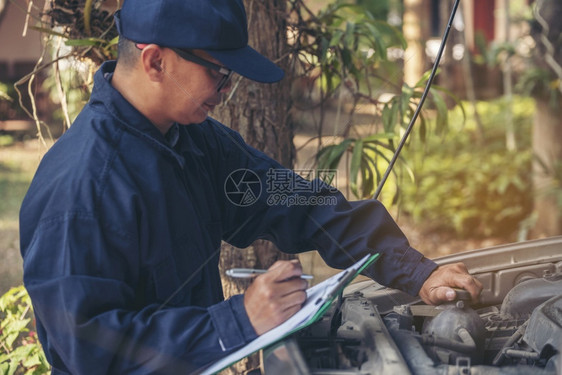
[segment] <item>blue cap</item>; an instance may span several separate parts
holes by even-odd
[[[120,35],[136,43],[155,44],[165,47],[171,47],[187,49],[200,49],[205,51],[230,69],[243,76],[255,81],[268,83],[277,82],[283,78],[284,72],[272,62],[248,45],[247,17],[242,0],[125,0],[122,8],[115,13],[116,26]]]

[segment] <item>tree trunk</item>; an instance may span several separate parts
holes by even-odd
[[[552,236],[562,234],[562,132],[562,100],[559,92],[557,96],[558,100],[552,103],[550,90],[562,90],[561,85],[557,87],[550,86],[545,92],[537,93],[535,100],[536,106],[533,128],[533,150],[535,158],[533,168],[533,182],[535,191],[534,206],[537,219],[533,233],[535,237]],[[536,18],[541,28],[536,28],[533,35],[537,44],[537,55],[536,65],[549,70],[558,80],[562,80],[562,69],[560,61],[562,61],[562,45],[560,41],[562,27],[559,21],[562,14],[562,5],[559,0],[548,0],[537,2]]]
[[[428,37],[429,23],[428,0],[404,0],[403,33],[408,45],[404,55],[404,82],[413,87],[421,78],[426,69],[426,61],[425,44]]]
[[[561,179],[562,174],[562,99],[556,107],[548,103],[548,99],[536,99],[536,107],[533,128],[533,150],[535,157],[533,168],[533,182],[535,191],[534,206],[537,219],[533,232],[534,237],[562,235],[562,208],[557,198],[561,193],[562,183]]]
[[[278,64],[285,72],[285,77],[280,83],[270,84],[262,84],[238,77],[234,79],[232,93],[225,103],[212,115],[223,123],[240,133],[248,144],[262,151],[290,169],[293,165],[295,150],[293,143],[293,126],[290,114],[291,102],[289,94],[292,75],[286,36],[286,0],[244,0],[248,17],[249,43],[252,47]],[[256,268],[269,268],[276,260],[293,258],[295,257],[279,252],[272,243],[260,240],[243,250],[224,243],[221,250],[220,269],[225,298],[244,292],[251,282],[246,280],[234,280],[225,276],[225,271],[233,267]],[[256,368],[259,360],[256,355],[243,361],[224,373],[242,373],[248,369]]]

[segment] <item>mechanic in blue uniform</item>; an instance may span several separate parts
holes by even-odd
[[[20,218],[24,279],[35,309],[38,334],[54,374],[100,374],[189,373],[237,349],[289,318],[300,308],[305,299],[306,282],[297,277],[303,272],[297,261],[279,261],[265,274],[255,278],[247,292],[224,301],[218,267],[221,239],[242,248],[261,238],[273,241],[283,252],[294,253],[317,249],[328,265],[339,268],[348,266],[368,252],[381,252],[381,257],[366,273],[382,284],[398,288],[434,304],[455,298],[451,287],[466,288],[476,300],[482,287],[461,264],[439,267],[409,246],[407,240],[379,201],[349,202],[331,186],[323,185],[307,194],[336,199],[334,204],[282,206],[268,202],[267,172],[284,168],[264,154],[248,146],[237,133],[207,116],[230,89],[232,71],[257,82],[277,82],[284,73],[274,64],[248,46],[246,14],[241,0],[127,0],[115,18],[121,38],[118,61],[105,62],[96,74],[91,98],[71,127],[45,155],[23,203]],[[226,182],[233,172],[247,170],[260,185],[253,201],[238,201],[227,195]],[[300,178],[299,184],[311,184]]]

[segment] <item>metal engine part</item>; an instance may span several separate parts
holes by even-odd
[[[553,297],[562,294],[562,274],[547,275],[543,278],[536,278],[524,281],[515,286],[505,297],[501,307],[500,314],[504,317],[517,317],[528,316],[541,304]]]
[[[435,317],[426,319],[423,330],[422,342],[429,347],[428,352],[434,360],[444,363],[455,364],[459,358],[470,358],[472,364],[482,364],[483,356],[484,344],[486,333],[484,323],[478,314],[472,308],[464,306],[459,308],[456,304],[447,304],[439,307],[444,310]]]
[[[560,352],[562,349],[562,294],[552,298],[536,308],[531,316],[527,328],[522,340],[543,357],[546,357],[554,352],[558,352],[558,360],[554,361],[559,371],[562,371]]]

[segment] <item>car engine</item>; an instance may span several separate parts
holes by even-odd
[[[545,373],[559,374],[562,369],[560,365],[561,357],[559,351],[562,346],[562,273],[543,278],[521,282],[509,292],[500,306],[492,306],[474,310],[462,300],[453,303],[427,309],[406,305],[398,306],[393,313],[387,314],[384,318],[384,323],[397,345],[405,360],[415,374],[449,373],[452,366],[455,372],[475,374],[516,374]]]
[[[279,366],[279,360],[272,361],[273,355],[265,356],[265,373],[318,374],[472,374],[562,374],[562,261],[557,260],[562,254],[559,247],[548,250],[559,255],[544,262],[518,262],[525,250],[516,248],[516,252],[500,251],[510,256],[509,262],[517,266],[507,268],[505,262],[491,270],[483,268],[479,275],[485,287],[480,303],[472,306],[468,292],[458,291],[456,301],[438,306],[430,306],[402,292],[383,287],[373,282],[363,282],[348,290],[322,319],[286,342],[282,348],[286,352],[279,358],[290,358],[290,367]]]

